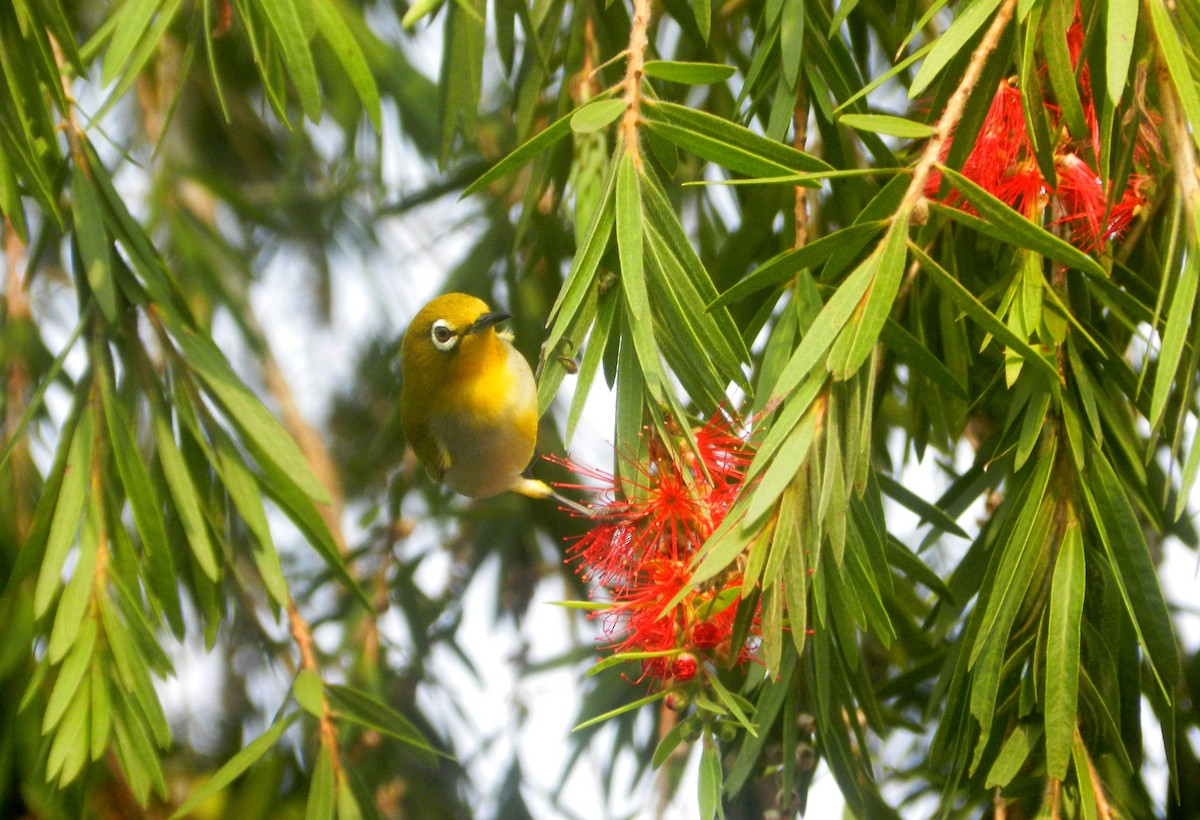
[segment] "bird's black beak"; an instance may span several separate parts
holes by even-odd
[[[511,318],[510,314],[502,312],[488,312],[481,315],[461,333],[465,336],[476,333],[503,322]]]

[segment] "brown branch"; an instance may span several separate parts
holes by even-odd
[[[1100,820],[1111,820],[1112,813],[1103,789],[1099,774],[1094,765],[1092,758],[1083,741],[1077,723],[1075,729],[1075,742],[1079,745],[1086,763],[1090,782],[1092,787],[1093,795],[1097,808],[1097,815]]]
[[[623,81],[625,108],[619,127],[620,137],[631,157],[635,169],[641,172],[642,162],[638,137],[638,130],[641,120],[640,112],[642,99],[642,80],[644,75],[645,53],[648,47],[648,30],[651,13],[651,0],[633,0],[633,17],[627,57],[627,70]]]
[[[310,626],[300,614],[294,600],[289,598],[287,608],[292,635],[300,653],[302,668],[315,674],[320,678],[320,668],[317,660]],[[332,711],[327,698],[323,694],[321,705],[322,714],[319,719],[319,740],[328,753],[336,781],[340,782],[344,775],[341,766],[338,744],[337,729],[333,722]]]
[[[996,48],[1003,33],[1015,11],[1017,0],[1005,0],[998,10],[983,38],[973,53],[960,83],[948,101],[943,113],[918,162],[909,186],[901,203],[899,211],[912,212],[922,200],[926,181],[935,164],[939,162],[944,147],[953,134],[963,115],[967,101],[978,82],[988,58]]]
[[[798,184],[794,190],[794,220],[795,226],[793,248],[797,250],[806,244],[808,237],[809,210],[807,188]],[[807,137],[807,124],[809,108],[804,85],[801,80],[797,85],[796,100],[793,116],[793,126],[794,130],[793,147],[798,151],[805,152]]]

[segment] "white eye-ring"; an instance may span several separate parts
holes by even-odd
[[[452,349],[457,345],[459,337],[453,326],[444,320],[438,319],[433,324],[431,330],[431,341],[436,348],[441,351],[448,351]]]

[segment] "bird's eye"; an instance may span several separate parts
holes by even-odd
[[[439,319],[433,323],[431,331],[431,339],[434,345],[438,350],[447,351],[453,348],[457,344],[458,336],[454,329],[445,321]]]

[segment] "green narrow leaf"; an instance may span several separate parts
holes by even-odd
[[[74,218],[74,232],[86,280],[105,318],[112,323],[117,322],[117,308],[116,291],[112,277],[111,254],[111,242],[105,227],[101,199],[85,173],[76,162],[72,167],[72,211]]]
[[[885,71],[873,75],[868,83],[864,85],[838,104],[832,113],[837,114],[845,110],[897,75],[905,71],[916,61],[924,58],[932,49],[937,41],[935,40],[925,44],[913,53],[892,65]]]
[[[789,174],[793,170],[763,157],[750,148],[721,140],[671,123],[658,120],[648,120],[645,125],[652,132],[696,156],[714,163],[729,170],[752,177],[775,177]]]
[[[970,399],[967,389],[942,361],[939,357],[933,354],[926,345],[911,334],[904,326],[889,318],[879,333],[879,341],[914,371],[919,373],[952,396],[966,400]]]
[[[796,249],[783,252],[765,262],[753,271],[744,279],[731,287],[710,303],[709,309],[726,306],[761,290],[785,282],[799,272],[820,265],[836,252],[844,252],[848,249],[856,253],[886,225],[883,220],[851,225]]]
[[[572,733],[604,722],[620,714],[638,709],[642,706],[664,698],[671,690],[664,689],[650,694],[644,697],[622,705],[610,711],[584,721],[573,727]]]
[[[91,665],[97,632],[95,619],[87,618],[60,668],[44,712],[41,727],[42,735],[49,734],[60,721],[74,697]]]
[[[315,123],[321,118],[322,101],[319,83],[308,40],[296,0],[256,0],[274,33],[290,78],[296,90],[306,116]]]
[[[613,295],[600,298],[596,318],[587,339],[578,373],[574,392],[565,427],[565,444],[570,444],[584,408],[587,396],[594,381],[610,337],[618,301]]]
[[[1017,607],[1026,594],[1029,578],[1035,567],[1032,558],[1039,553],[1050,523],[1049,507],[1053,504],[1045,496],[1056,451],[1056,441],[1050,438],[1051,445],[1047,451],[1043,451],[1031,469],[1035,471],[1021,494],[1020,512],[1010,529],[1005,529],[1003,540],[996,548],[1000,550],[994,559],[997,570],[993,576],[989,571],[994,586],[980,617],[979,628],[969,656],[968,664],[971,668],[987,646],[1003,647],[1007,641],[1010,626]]]
[[[737,383],[749,394],[752,388],[741,369],[741,363],[749,360],[749,353],[738,327],[728,310],[711,306],[719,294],[707,268],[697,253],[660,183],[651,177],[643,180],[643,205],[646,210],[649,234],[667,250],[663,257],[670,277],[680,282],[676,289],[682,294],[692,314],[710,314],[699,321],[712,328],[712,336],[717,339],[716,358],[725,362],[726,376]]]
[[[51,743],[45,764],[47,782],[56,778],[60,786],[65,785],[73,780],[86,761],[87,753],[90,745],[88,735],[90,722],[88,718],[90,699],[90,687],[80,687],[76,691]]]
[[[363,820],[364,816],[354,789],[359,784],[350,778],[344,778],[337,783],[336,808],[338,820]],[[363,805],[373,806],[373,802],[368,795],[363,795]],[[372,813],[372,817],[378,816]]]
[[[316,762],[311,778],[304,818],[308,820],[333,820],[336,816],[336,794],[335,777],[331,758],[327,745],[321,743]]]
[[[138,43],[146,34],[151,25],[152,17],[161,4],[163,0],[124,0],[113,15],[112,39],[103,59],[101,78],[103,85],[111,85],[118,74],[125,66]]]
[[[735,147],[771,164],[782,166],[790,171],[809,172],[828,172],[834,170],[832,166],[821,160],[783,143],[769,139],[729,120],[700,110],[660,100],[645,100],[644,112],[656,122],[669,121],[681,129],[716,143]]]
[[[298,704],[313,717],[320,718],[324,716],[324,685],[319,675],[311,670],[305,669],[298,674],[293,685],[293,693]]]
[[[733,76],[736,71],[735,66],[715,63],[650,60],[644,63],[644,71],[647,76],[672,82],[691,85],[704,85],[721,82]]]
[[[555,350],[574,321],[581,307],[594,297],[593,291],[596,286],[600,262],[609,246],[615,220],[615,197],[618,163],[610,162],[605,177],[602,193],[595,208],[583,245],[577,249],[566,278],[548,318],[550,325],[544,345],[549,350]],[[552,396],[539,395],[539,405],[541,412],[545,411]]]
[[[644,242],[646,254],[648,291],[655,306],[655,324],[668,332],[659,332],[657,340],[669,362],[702,413],[715,412],[716,408],[727,401],[726,387],[731,382],[747,388],[738,357],[729,342],[729,337],[718,328],[714,315],[706,312],[703,299],[696,292],[663,238],[647,220]],[[732,337],[741,341],[735,330]]]
[[[1053,573],[1046,646],[1045,723],[1047,777],[1061,781],[1066,777],[1075,735],[1080,669],[1080,628],[1086,583],[1084,550],[1081,529],[1076,521],[1068,521]]]
[[[376,133],[382,133],[382,108],[378,88],[361,46],[342,16],[346,12],[341,3],[316,0],[312,4],[317,29],[330,47],[349,78],[361,102]]]
[[[881,471],[876,476],[881,490],[899,504],[920,517],[922,523],[928,523],[943,531],[968,540],[970,536],[940,507],[927,501],[908,487]]]
[[[984,25],[1000,5],[1000,0],[977,0],[956,17],[945,33],[938,37],[933,48],[921,66],[909,87],[908,96],[910,100],[920,98],[949,62],[962,53],[967,43]],[[933,14],[936,8],[930,7],[928,14]]]
[[[875,114],[848,114],[840,116],[840,122],[844,125],[854,129],[909,139],[922,139],[927,138],[935,134],[936,130],[933,126],[896,116]]]
[[[201,377],[211,393],[243,435],[254,442],[259,453],[273,463],[294,482],[313,501],[320,504],[329,504],[328,492],[317,477],[298,446],[275,418],[234,372],[223,355],[209,339],[200,336],[189,329],[185,328],[174,334],[185,360]]]
[[[746,518],[754,523],[767,513],[803,466],[808,456],[817,428],[818,412],[806,412],[790,432],[776,455],[770,462],[753,488]]]
[[[785,653],[777,678],[770,678],[760,687],[754,713],[761,726],[772,726],[784,705],[788,693],[793,690],[793,683],[796,672],[797,656],[793,653]],[[755,769],[755,764],[760,762],[760,755],[770,736],[769,732],[762,732],[755,736],[744,734],[738,754],[725,779],[724,787],[728,796],[739,793]]]
[[[1155,37],[1161,54],[1178,96],[1185,117],[1192,125],[1192,139],[1200,146],[1200,100],[1200,90],[1189,68],[1187,51],[1184,47],[1172,20],[1172,16],[1163,0],[1148,0]]]
[[[657,771],[669,758],[681,742],[684,729],[689,725],[693,725],[696,721],[690,717],[677,721],[659,741],[652,756],[651,767]]]
[[[130,738],[149,751],[143,756],[149,760],[149,766],[157,768],[157,756],[151,749],[151,743],[144,730],[148,729],[153,734],[155,743],[161,748],[169,747],[171,740],[170,730],[150,678],[147,647],[151,646],[161,653],[152,636],[136,639],[116,611],[111,601],[102,595],[98,597],[104,636],[116,666],[120,685],[110,691],[120,701],[114,709],[114,728],[118,724],[115,719],[123,714],[130,715]],[[143,624],[133,631],[149,636],[149,627]],[[130,706],[121,706],[128,697]]]
[[[779,24],[780,60],[782,67],[782,78],[787,88],[793,92],[797,89],[803,53],[806,14],[803,0],[784,0],[783,8]]]
[[[646,379],[646,387],[654,397],[658,397],[663,383],[658,377],[659,355],[651,323],[645,320],[652,315],[644,268],[643,218],[639,176],[629,152],[623,152],[618,170],[615,207],[617,243],[621,269],[621,284],[627,307],[628,326],[639,363]]]
[[[450,157],[457,132],[472,138],[477,122],[482,80],[483,60],[485,44],[485,27],[482,14],[484,7],[483,0],[456,0],[448,5],[445,21],[439,88],[440,94],[441,147],[438,159],[439,165],[445,166]]]
[[[1192,321],[1200,275],[1200,259],[1194,251],[1189,251],[1184,259],[1182,274],[1176,282],[1159,353],[1148,420],[1153,430],[1157,430],[1163,419],[1166,409],[1168,396],[1176,383],[1176,376]],[[1168,277],[1164,277],[1163,288],[1168,287]]]
[[[1043,6],[1042,27],[1042,40],[1047,72],[1065,123],[1076,140],[1088,138],[1089,132],[1067,42],[1067,33],[1072,23],[1076,6],[1074,0],[1047,0]]]
[[[177,584],[170,546],[162,515],[162,502],[149,475],[143,455],[136,441],[134,424],[123,403],[117,400],[113,393],[107,360],[101,358],[99,384],[108,434],[115,463],[131,509],[135,526],[139,534],[148,565],[147,580],[159,603],[167,612],[172,623],[182,623]]]
[[[58,603],[46,656],[55,664],[64,657],[75,641],[86,615],[96,580],[95,571],[100,533],[103,499],[91,493],[83,521],[72,574]]]
[[[792,539],[788,545],[784,566],[783,588],[786,598],[788,625],[796,651],[796,657],[803,654],[806,641],[808,624],[807,592],[809,563],[806,550],[809,548],[798,539]]]
[[[99,662],[95,662],[89,676],[91,684],[90,741],[89,757],[93,761],[99,760],[103,755],[108,745],[112,727],[111,701],[108,688],[107,678],[100,666]]]
[[[752,712],[752,705],[742,697],[728,690],[718,677],[714,675],[709,677],[709,684],[720,700],[742,727],[752,736],[757,734],[756,727],[747,715],[748,711]]]
[[[1088,764],[1087,753],[1080,735],[1076,734],[1072,748],[1072,759],[1074,764],[1079,792],[1080,816],[1083,820],[1099,820],[1100,815],[1096,800],[1096,793],[1097,785],[1093,781],[1091,768]]]
[[[711,0],[690,0],[694,18],[702,38],[706,44],[710,37],[712,13],[711,8]]]
[[[611,124],[624,112],[627,103],[622,99],[604,99],[591,102],[577,109],[570,118],[570,126],[572,131],[581,134],[587,134],[599,131]]]
[[[1017,336],[952,275],[916,245],[910,243],[910,249],[920,262],[924,271],[929,274],[938,288],[948,295],[960,309],[984,329],[1007,347],[1015,350],[1055,385],[1060,384],[1060,376],[1053,364]]]
[[[706,730],[703,735],[703,743],[700,763],[699,780],[699,819],[709,820],[721,812],[722,769],[716,742],[713,738],[710,730]]]
[[[471,196],[507,175],[512,173],[533,159],[546,153],[554,144],[571,133],[571,125],[574,111],[561,117],[517,148],[469,185],[463,192],[460,198]]]
[[[1026,218],[984,189],[958,172],[943,165],[938,165],[941,171],[985,220],[1004,232],[1001,236],[1002,240],[1019,247],[1027,248],[1069,266],[1101,278],[1107,278],[1107,274],[1097,261],[1067,242]],[[954,214],[955,209],[938,209],[960,221],[964,221]]]
[[[1082,483],[1092,520],[1102,541],[1123,600],[1161,691],[1169,700],[1180,674],[1180,665],[1171,618],[1140,523],[1120,481],[1102,452],[1094,447],[1088,455],[1087,481]]]
[[[167,786],[162,774],[162,766],[158,765],[158,757],[137,715],[132,712],[119,695],[116,699],[119,705],[113,712],[113,745],[118,761],[134,795],[143,803],[149,800],[151,789],[156,789],[159,796],[166,796]],[[119,694],[121,689],[115,689],[114,693]]]
[[[861,266],[869,270],[870,281],[856,314],[840,332],[830,350],[827,365],[835,380],[844,380],[855,374],[870,354],[889,315],[903,276],[907,254],[909,213],[905,210],[898,213],[881,244]]]
[[[246,441],[247,447],[263,469],[263,486],[268,494],[297,526],[320,556],[340,584],[354,595],[357,601],[367,609],[371,610],[371,603],[349,573],[343,558],[324,518],[315,507],[312,501],[290,477],[269,460],[254,441]]]
[[[153,422],[158,458],[189,546],[199,566],[207,577],[214,582],[221,576],[217,549],[211,538],[202,510],[197,488],[178,447],[168,421],[156,415]]]
[[[1139,15],[1139,0],[1108,0],[1106,20],[1106,50],[1105,61],[1107,94],[1114,107],[1119,104],[1125,88],[1132,56]]]
[[[1045,426],[1046,415],[1053,397],[1049,391],[1039,390],[1029,401],[1024,412],[1012,469],[1015,471],[1020,469],[1031,454],[1040,439]]]
[[[277,743],[279,739],[295,720],[299,713],[295,712],[282,718],[261,735],[232,757],[182,804],[171,816],[171,820],[177,820],[190,814],[210,797],[224,789],[254,764]]]
[[[799,345],[779,375],[773,391],[776,398],[786,398],[804,381],[814,374],[814,369],[850,320],[871,284],[876,266],[869,257],[843,281],[804,334]],[[881,253],[882,243],[873,255]]]
[[[1006,739],[987,776],[985,782],[985,788],[1003,787],[1008,785],[1020,772],[1042,733],[1042,725],[1035,723],[1020,723]]]
[[[85,501],[91,470],[92,414],[90,408],[84,411],[71,442],[62,480],[34,592],[33,609],[35,617],[41,618],[45,614],[62,582],[61,577],[68,551],[75,542]]]
[[[1057,179],[1054,154],[1054,145],[1050,133],[1050,125],[1044,101],[1046,97],[1042,82],[1043,62],[1037,45],[1041,28],[1042,5],[1038,4],[1031,10],[1021,42],[1022,57],[1017,78],[1022,102],[1022,113],[1038,167],[1048,188],[1057,188]]]
[[[420,750],[436,755],[446,756],[434,748],[415,725],[402,715],[381,701],[363,692],[349,687],[331,684],[324,687],[331,705],[340,718],[352,721]]]
[[[276,604],[285,608],[291,593],[286,581],[266,516],[260,486],[247,467],[232,440],[218,427],[213,429],[213,438],[216,449],[218,467],[226,490],[251,533],[253,557],[266,590]]]

